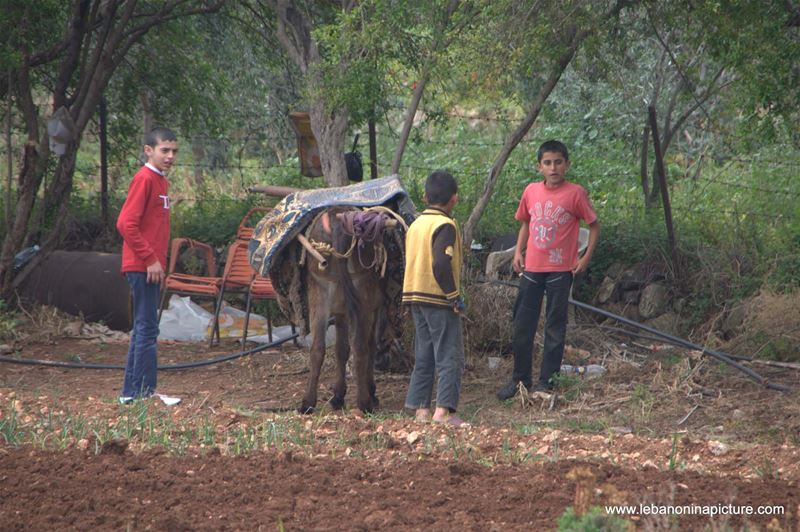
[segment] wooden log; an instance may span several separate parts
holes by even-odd
[[[262,193],[265,195],[273,197],[284,197],[292,193],[304,190],[302,189],[293,187],[270,185],[258,185],[249,187],[246,189],[248,193]]]
[[[327,266],[327,261],[313,246],[303,234],[298,234],[296,238],[305,249],[310,254],[318,261],[320,269],[325,269]]]

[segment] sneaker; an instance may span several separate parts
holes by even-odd
[[[120,404],[125,405],[132,403],[135,399],[134,397],[128,396],[120,396],[118,399]]]
[[[530,391],[537,392],[552,393],[554,389],[554,385],[548,383],[536,382],[530,389]]]
[[[496,395],[499,400],[504,401],[512,398],[518,393],[520,385],[524,386],[527,390],[529,387],[524,385],[521,381],[514,381],[512,380],[504,385],[497,391]]]
[[[174,406],[181,403],[182,399],[177,397],[173,397],[158,393],[153,395],[158,398],[164,405],[169,406]]]

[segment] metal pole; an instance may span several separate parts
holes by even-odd
[[[377,179],[378,177],[377,157],[376,134],[376,127],[374,118],[370,118],[368,122],[369,150],[370,160],[370,167],[371,179]]]
[[[12,143],[11,129],[12,119],[12,93],[11,86],[12,72],[10,68],[8,72],[7,101],[7,110],[5,128],[5,135],[7,158],[7,179],[6,190],[5,213],[5,223],[6,231],[10,233],[12,220],[12,199],[13,165],[12,152],[13,148]]]
[[[105,227],[108,228],[109,223],[108,194],[108,154],[107,131],[107,111],[105,98],[101,97],[99,104],[99,132],[100,154],[101,195],[101,218]]]

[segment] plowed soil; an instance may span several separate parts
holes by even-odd
[[[289,346],[214,366],[159,373],[159,391],[183,397],[183,404],[170,408],[149,400],[143,410],[116,404],[122,372],[105,370],[72,370],[0,363],[0,530],[553,530],[569,506],[584,509],[612,504],[647,505],[660,508],[692,505],[732,511],[737,506],[782,506],[783,515],[735,515],[627,516],[631,529],[701,529],[797,530],[800,506],[797,395],[768,390],[718,364],[662,352],[605,358],[609,373],[597,380],[573,383],[554,396],[499,403],[492,394],[510,372],[510,361],[503,358],[498,369],[489,369],[485,358],[468,357],[461,412],[473,425],[454,428],[415,423],[402,408],[409,375],[382,373],[376,377],[381,410],[369,417],[352,410],[353,381],[345,411],[302,416],[290,410],[299,405],[307,376],[305,351]],[[53,343],[30,341],[21,346],[19,357],[93,363],[123,363],[127,345],[57,337]],[[211,351],[198,345],[160,344],[160,364],[206,359],[237,350],[233,343]],[[121,424],[142,412],[172,427],[171,440],[135,431],[130,439],[119,439]],[[93,431],[73,441],[57,432],[67,419],[92,425]],[[327,361],[320,391],[321,402],[328,398],[333,367]],[[27,435],[25,443],[8,442],[11,420]],[[295,427],[280,438],[266,437],[266,427]],[[247,433],[261,438],[243,451],[241,435]],[[797,375],[781,372],[782,381],[796,388]],[[189,445],[170,444],[193,430]]]

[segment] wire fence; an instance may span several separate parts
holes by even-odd
[[[702,157],[695,164],[708,165],[709,171],[692,165],[689,178],[689,168],[670,177],[670,189],[673,194],[672,210],[681,220],[694,222],[703,217],[752,217],[767,221],[790,221],[797,213],[791,207],[800,194],[795,168],[800,167],[800,153],[784,157],[730,155],[721,163],[707,163]],[[180,157],[191,159],[177,162],[173,171],[187,183],[177,187],[177,199],[201,203],[229,201],[222,194],[242,198],[248,185],[270,182],[308,187],[324,186],[322,178],[305,178],[300,176],[295,137],[288,128],[284,131],[267,131],[238,135],[193,135],[185,137],[189,147],[200,146],[198,152],[185,147]],[[474,203],[480,195],[498,152],[505,143],[501,132],[494,130],[486,134],[491,140],[476,139],[481,133],[467,133],[468,138],[446,138],[445,134],[408,143],[400,174],[417,193],[420,189],[420,184],[429,173],[444,168],[469,184],[462,195],[463,200]],[[600,172],[574,163],[571,173],[576,181],[589,184],[590,192],[603,198],[597,205],[607,214],[623,220],[634,220],[645,206],[637,161],[632,161],[626,167],[611,167]],[[518,145],[502,171],[492,203],[506,208],[515,202],[521,192],[519,183],[536,177],[535,161],[531,152],[538,148],[533,130]],[[474,113],[422,109],[422,113],[433,117],[442,116],[457,123],[487,122],[504,124],[509,132],[521,119],[523,115],[497,110]],[[108,167],[118,188],[114,194],[124,194],[124,185],[139,166],[139,154],[129,150]],[[84,161],[76,170],[75,180],[83,192],[94,193],[93,187],[101,171],[100,164]],[[391,172],[392,147],[385,140],[379,151],[377,166],[383,176]],[[200,194],[196,181],[199,175],[217,194]],[[386,139],[395,134],[398,124],[390,124],[387,119]],[[705,195],[717,196],[717,202],[699,198]],[[364,156],[363,162],[365,170],[371,162]]]

